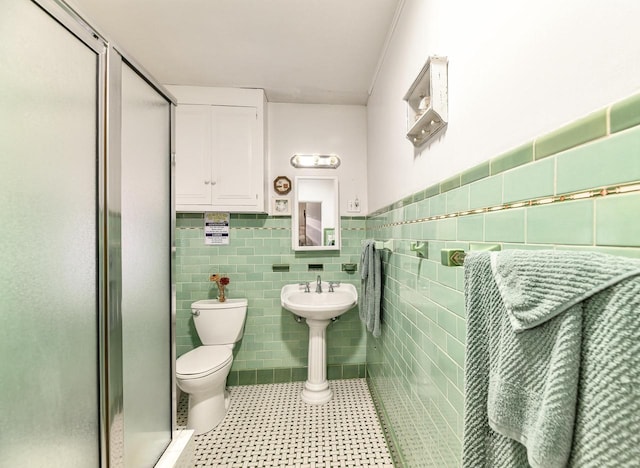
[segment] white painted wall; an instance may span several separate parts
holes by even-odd
[[[340,211],[342,216],[359,216],[367,214],[367,119],[365,106],[351,105],[327,105],[305,104],[268,103],[268,139],[269,165],[268,190],[270,198],[276,195],[273,189],[273,180],[278,176],[287,176],[293,182],[295,176],[307,175],[328,176],[335,176],[339,178]],[[296,153],[337,153],[343,161],[338,169],[295,169],[290,164],[290,158]],[[347,200],[356,198],[360,199],[361,213],[347,213]],[[289,195],[293,201],[293,191]]]
[[[484,2],[440,0],[406,0],[368,103],[368,207],[371,212],[460,172],[640,90],[640,3],[636,0],[541,0],[522,2],[507,0],[488,0]],[[405,139],[406,111],[403,97],[429,55],[449,56],[449,126],[445,133],[419,152]]]

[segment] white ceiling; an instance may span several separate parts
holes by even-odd
[[[366,104],[371,86],[400,0],[68,0],[71,4],[101,32],[120,46],[162,84],[263,88],[270,102],[326,103],[331,104]]]

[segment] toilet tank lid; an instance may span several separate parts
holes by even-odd
[[[233,359],[232,350],[225,346],[200,346],[179,357],[176,361],[176,374],[188,375],[197,374],[208,372],[212,372],[222,367]]]
[[[231,299],[227,299],[225,302],[221,302],[216,299],[200,300],[195,302],[191,304],[191,309],[225,309],[242,307],[246,307],[248,303],[247,298],[235,298]]]

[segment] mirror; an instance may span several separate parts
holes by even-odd
[[[338,179],[333,177],[296,176],[294,186],[295,191],[292,220],[292,249],[298,251],[321,250],[340,250],[340,221],[338,187]]]

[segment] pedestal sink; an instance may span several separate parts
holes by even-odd
[[[283,287],[281,293],[281,303],[283,307],[298,316],[304,317],[309,328],[308,377],[301,395],[303,401],[310,404],[323,404],[332,399],[332,392],[326,376],[326,329],[332,319],[345,313],[356,305],[358,297],[356,288],[350,284],[341,284],[331,287],[329,283],[321,282],[322,293],[316,292],[316,284],[308,285],[291,284]]]

